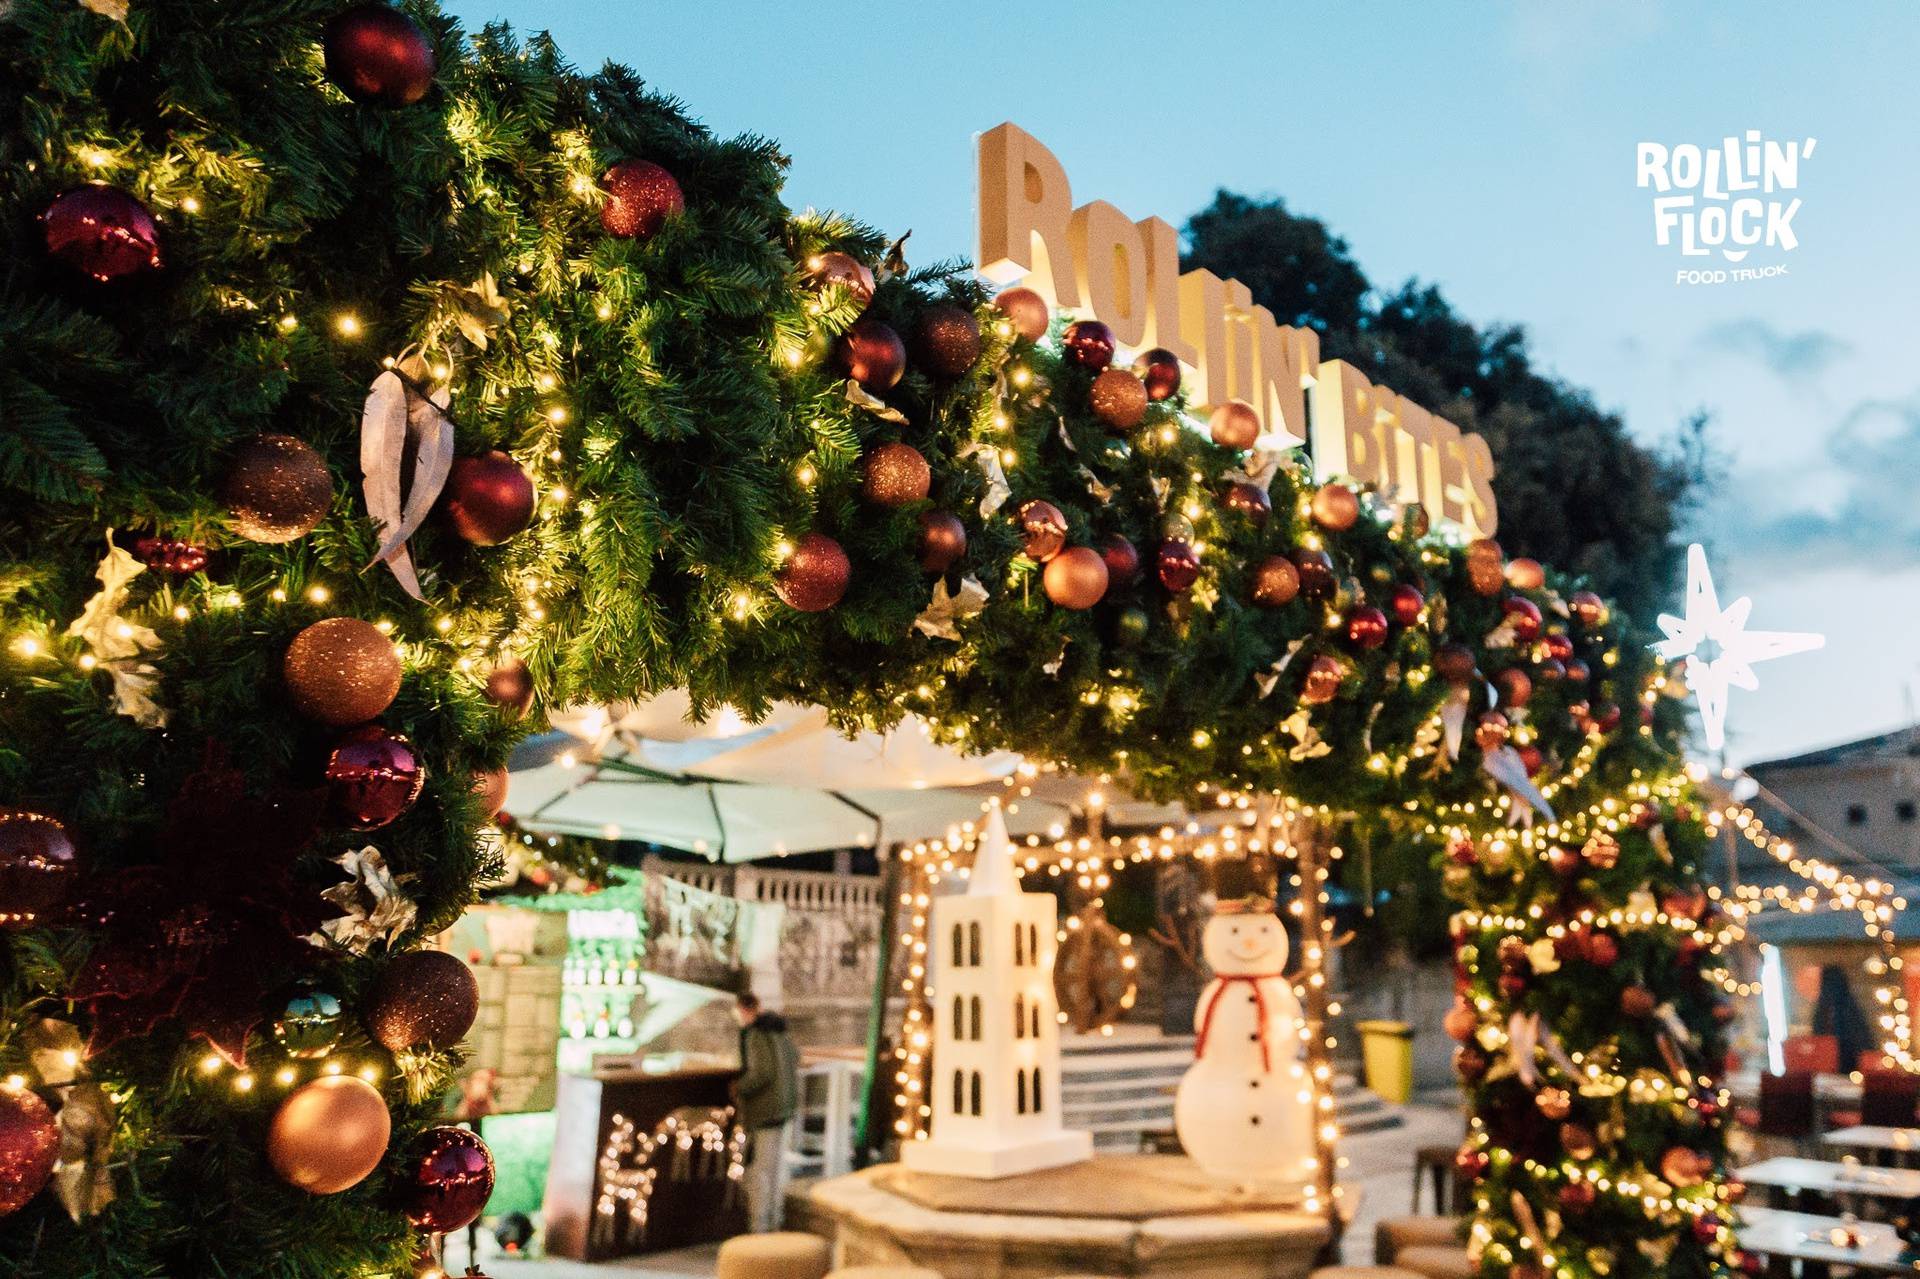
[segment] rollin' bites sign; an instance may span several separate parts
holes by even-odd
[[[1135,221],[1107,201],[1074,205],[1066,173],[1054,155],[1019,127],[1007,122],[983,134],[978,141],[978,270],[999,286],[1021,282],[1039,292],[1055,308],[1104,322],[1124,348],[1165,348],[1181,360],[1191,400],[1203,411],[1237,398],[1253,406],[1264,424],[1263,442],[1279,448],[1309,444],[1317,476],[1352,476],[1400,503],[1420,502],[1431,515],[1476,536],[1490,536],[1497,526],[1492,460],[1486,442],[1372,380],[1345,360],[1321,360],[1318,332],[1281,324],[1238,282],[1202,269],[1180,272],[1177,230],[1157,216]]]

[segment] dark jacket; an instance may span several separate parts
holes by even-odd
[[[738,1122],[749,1131],[783,1124],[797,1112],[799,1055],[782,1015],[763,1010],[740,1034],[741,1073],[734,1086],[738,1109]]]

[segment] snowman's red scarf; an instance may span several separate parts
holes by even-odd
[[[1215,1013],[1221,998],[1231,984],[1243,982],[1250,984],[1258,1016],[1257,1038],[1260,1045],[1263,1071],[1271,1071],[1270,1050],[1267,1034],[1268,1022],[1266,1001],[1259,984],[1262,980],[1282,978],[1281,972],[1218,976],[1214,979],[1220,983],[1207,1000],[1202,1013],[1195,1047],[1196,1057],[1204,1057]]]

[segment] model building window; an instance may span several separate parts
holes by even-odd
[[[1916,819],[1916,802],[1911,800],[1897,801],[1895,808],[1897,819],[1903,823],[1913,823]]]
[[[1028,939],[1028,951],[1031,957],[1031,962],[1037,965],[1039,961],[1039,952],[1037,932],[1037,925],[1031,923],[1027,924]]]
[[[1846,811],[1846,821],[1849,826],[1863,826],[1867,824],[1868,816],[1867,808],[1862,804],[1849,805]]]
[[[983,1032],[982,1023],[982,1004],[979,995],[971,996],[970,1005],[971,1033],[970,1037],[974,1042],[982,1039]]]
[[[1027,1081],[1025,1072],[1021,1070],[1016,1070],[1017,1096],[1016,1113],[1023,1115],[1028,1112],[1028,1104]]]
[[[1041,1005],[1040,1000],[1036,999],[1030,1008],[1031,1022],[1031,1036],[1037,1039],[1040,1035],[1041,1015]]]
[[[970,1096],[971,1114],[976,1117],[982,1114],[982,1081],[980,1072],[974,1070],[970,1077]]]
[[[978,967],[982,962],[981,953],[981,928],[979,922],[973,922],[968,925],[968,943],[969,965]]]
[[[953,1035],[956,1040],[965,1039],[965,1026],[963,998],[957,994],[953,1001]]]
[[[1042,1111],[1041,1069],[1037,1066],[1032,1069],[1032,1081],[1031,1092],[1033,1112],[1037,1114]]]
[[[1014,1018],[1016,1038],[1026,1038],[1026,1013],[1024,996],[1017,993],[1014,1006]]]
[[[1013,962],[1016,967],[1024,966],[1026,962],[1024,940],[1024,931],[1021,925],[1017,922],[1013,925],[1014,955]]]
[[[962,925],[957,923],[953,926],[952,935],[952,963],[954,967],[961,967],[965,963]]]
[[[964,1072],[957,1070],[953,1074],[952,1101],[952,1113],[956,1115],[964,1115],[965,1085]]]

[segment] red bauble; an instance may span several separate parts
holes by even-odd
[[[1441,645],[1435,652],[1433,658],[1433,667],[1436,674],[1451,685],[1459,686],[1468,683],[1474,678],[1477,668],[1477,661],[1472,650],[1465,645],[1455,642]]]
[[[1300,696],[1301,704],[1318,705],[1330,702],[1335,698],[1345,674],[1345,669],[1339,660],[1328,655],[1314,657],[1307,670]]]
[[[1591,591],[1584,590],[1573,593],[1568,602],[1571,613],[1576,622],[1584,629],[1592,629],[1603,625],[1607,620],[1607,606],[1600,596]]]
[[[494,1188],[495,1165],[488,1147],[475,1132],[463,1127],[436,1126],[421,1133],[400,1176],[398,1193],[402,1210],[415,1228],[440,1235],[463,1227],[478,1219]]]
[[[325,775],[335,816],[357,830],[367,831],[384,827],[407,811],[420,795],[425,779],[425,770],[407,738],[374,723],[351,730],[336,744],[327,761]]]
[[[1502,997],[1510,1001],[1518,999],[1527,989],[1526,977],[1517,973],[1503,973],[1497,979],[1496,986]]]
[[[1095,414],[1112,433],[1123,434],[1138,426],[1144,419],[1149,402],[1147,389],[1138,377],[1124,369],[1109,368],[1100,372],[1094,379],[1089,391],[1089,404]]]
[[[50,1180],[59,1149],[59,1131],[52,1112],[38,1094],[24,1087],[0,1086],[0,1217],[13,1213],[35,1197]]]
[[[503,658],[489,673],[485,685],[485,693],[489,700],[517,715],[523,715],[532,707],[535,694],[534,681],[530,670],[523,660],[513,657]]]
[[[1245,450],[1253,447],[1260,433],[1261,425],[1257,410],[1243,400],[1230,400],[1215,408],[1209,420],[1209,434],[1214,443],[1229,449]]]
[[[1559,1204],[1563,1211],[1574,1214],[1583,1213],[1592,1207],[1597,1198],[1597,1189],[1593,1182],[1582,1180],[1575,1180],[1567,1183],[1560,1188],[1558,1195]]]
[[[1617,940],[1610,934],[1602,932],[1594,932],[1587,936],[1583,949],[1584,956],[1588,962],[1600,967],[1611,967],[1619,958],[1619,946]]]
[[[1241,481],[1237,481],[1228,485],[1223,498],[1224,504],[1229,508],[1245,516],[1257,527],[1264,527],[1272,511],[1272,503],[1267,491],[1256,484]]]
[[[1068,530],[1066,518],[1059,508],[1044,500],[1034,499],[1024,503],[1016,510],[1016,520],[1022,531],[1024,552],[1028,558],[1038,562],[1044,562],[1054,557],[1065,547]]]
[[[1511,730],[1510,721],[1500,712],[1489,712],[1479,717],[1474,732],[1475,745],[1485,754],[1491,754],[1507,744]]]
[[[1524,671],[1517,668],[1510,668],[1499,673],[1493,678],[1501,706],[1513,709],[1524,708],[1530,700],[1533,689],[1533,682]]]
[[[1159,580],[1166,589],[1175,593],[1183,593],[1191,588],[1200,575],[1201,563],[1197,554],[1189,543],[1180,538],[1169,538],[1161,542],[1156,552],[1156,569]]]
[[[38,917],[61,903],[70,892],[78,871],[78,853],[62,823],[50,816],[25,809],[0,809],[0,927],[23,927],[33,924]]]
[[[202,570],[208,561],[209,552],[206,546],[179,539],[152,537],[141,537],[134,542],[134,550],[149,569],[177,576],[187,576]]]
[[[403,671],[392,640],[371,624],[356,618],[336,617],[316,622],[300,631],[285,650],[282,666],[286,687],[297,709],[305,716],[337,728],[369,721],[386,710],[400,689]]]
[[[1650,1015],[1657,1005],[1657,997],[1645,987],[1636,985],[1627,987],[1620,994],[1620,1008],[1622,1013],[1630,1017],[1640,1018]]]
[[[918,450],[905,443],[891,442],[875,447],[865,456],[862,494],[867,501],[889,509],[896,509],[927,498],[932,477],[928,463]]]
[[[1597,1147],[1597,1138],[1593,1130],[1584,1124],[1573,1122],[1561,1124],[1558,1135],[1563,1149],[1569,1157],[1578,1160],[1585,1160],[1593,1156]]]
[[[1582,660],[1576,658],[1566,662],[1564,668],[1566,680],[1572,683],[1585,684],[1591,677],[1591,670],[1587,663]]]
[[[1468,1042],[1455,1049],[1453,1062],[1455,1069],[1464,1081],[1473,1084],[1485,1075],[1491,1064],[1487,1055],[1476,1046]],[[1467,1170],[1468,1152],[1463,1152],[1458,1158],[1463,1170]],[[1478,1172],[1469,1171],[1469,1176],[1477,1176]],[[1478,1155],[1479,1160],[1485,1160],[1485,1155]]]
[[[920,516],[917,552],[923,570],[929,573],[944,574],[964,555],[968,544],[968,536],[964,523],[956,516],[946,511],[927,511]]]
[[[534,484],[526,472],[508,454],[496,449],[482,456],[456,459],[439,500],[441,513],[461,538],[475,545],[490,546],[502,543],[526,529],[532,520],[536,499]]]
[[[1506,621],[1517,641],[1523,644],[1530,643],[1540,636],[1542,616],[1537,605],[1523,597],[1510,596],[1502,603]]]
[[[1019,335],[1029,341],[1037,341],[1046,335],[1050,321],[1049,308],[1040,294],[1030,288],[1016,287],[1004,291],[995,297],[995,304],[1008,318]]]
[[[327,77],[354,102],[393,107],[418,103],[431,88],[436,68],[434,49],[424,32],[402,13],[381,3],[366,3],[343,11],[328,22],[323,41]]]
[[[1144,384],[1150,399],[1157,402],[1171,398],[1179,389],[1181,378],[1180,364],[1177,357],[1163,348],[1154,348],[1141,353],[1133,363],[1133,372]]]
[[[1517,752],[1525,769],[1529,776],[1537,775],[1545,767],[1546,759],[1541,750],[1535,745],[1528,743],[1518,748]]]
[[[885,391],[896,385],[905,371],[906,349],[901,337],[888,324],[864,316],[839,338],[835,348],[836,357],[845,374],[871,392]]]
[[[929,308],[922,318],[916,336],[916,353],[919,366],[935,378],[951,380],[961,377],[977,363],[981,352],[981,334],[977,320],[970,311],[954,305],[940,304]]]
[[[1255,602],[1265,607],[1281,607],[1293,601],[1299,593],[1301,582],[1299,573],[1292,561],[1282,556],[1275,555],[1264,558],[1254,571],[1253,596]]]
[[[1704,1245],[1712,1245],[1718,1242],[1719,1234],[1722,1224],[1719,1218],[1709,1215],[1703,1215],[1693,1220],[1693,1232],[1697,1240]]]
[[[1547,852],[1546,859],[1551,869],[1561,878],[1570,880],[1576,876],[1584,869],[1585,863],[1578,850],[1564,845],[1556,845]]]
[[[1363,650],[1377,649],[1386,642],[1389,632],[1386,614],[1376,607],[1361,605],[1349,610],[1346,620],[1346,634],[1350,643]]]
[[[1311,599],[1321,599],[1333,594],[1335,587],[1334,564],[1327,551],[1304,548],[1295,549],[1291,556],[1299,580],[1301,592]]]
[[[1596,728],[1603,733],[1611,732],[1618,727],[1621,721],[1621,709],[1616,703],[1601,703],[1593,709],[1592,720]]]
[[[1395,622],[1404,628],[1415,626],[1419,621],[1425,605],[1425,598],[1422,592],[1413,586],[1404,583],[1395,586],[1389,595],[1389,610]]]
[[[1543,683],[1558,683],[1566,678],[1566,667],[1557,660],[1549,658],[1538,664],[1536,669],[1539,681]]]
[[[876,288],[874,274],[866,265],[851,255],[840,251],[828,251],[812,256],[806,265],[808,283],[817,290],[838,285],[863,304],[870,302]]]
[[[443,1051],[459,1043],[471,1027],[479,1007],[479,985],[465,962],[441,950],[419,950],[401,954],[390,963],[375,984],[366,1003],[365,1020],[372,1037],[391,1052],[399,1052],[419,1045]]]
[[[774,588],[779,597],[792,608],[805,612],[819,612],[832,608],[844,595],[850,580],[851,568],[849,559],[839,544],[825,534],[807,533],[797,541],[791,554],[776,574]]]
[[[58,261],[100,283],[122,281],[158,270],[163,264],[159,227],[149,210],[134,196],[104,184],[89,184],[71,189],[56,197],[42,214],[46,251]]]
[[[1079,320],[1068,326],[1062,340],[1064,351],[1068,359],[1084,368],[1097,371],[1108,367],[1114,358],[1116,343],[1112,330],[1105,324],[1097,320]]]
[[[1542,642],[1549,657],[1563,663],[1572,659],[1574,650],[1571,639],[1562,632],[1547,633]]]
[[[1490,1163],[1489,1156],[1479,1150],[1463,1148],[1455,1155],[1455,1168],[1470,1180],[1477,1181],[1483,1177]],[[1485,1066],[1481,1065],[1479,1073],[1484,1073]],[[1456,1067],[1460,1063],[1456,1057]]]
[[[606,196],[600,207],[600,221],[606,234],[625,239],[650,239],[662,229],[668,219],[683,212],[685,207],[684,195],[676,178],[664,167],[647,160],[633,159],[614,164],[603,177],[601,184]]]
[[[1085,610],[1098,603],[1108,588],[1109,574],[1105,561],[1099,553],[1087,547],[1069,547],[1047,562],[1043,575],[1043,587],[1050,600],[1056,605],[1073,610]]]
[[[1101,555],[1107,567],[1111,585],[1118,586],[1128,584],[1138,575],[1140,567],[1140,554],[1131,541],[1117,533],[1105,538],[1101,546]]]
[[[1327,483],[1316,490],[1310,502],[1312,515],[1316,522],[1331,531],[1344,531],[1353,527],[1360,513],[1359,499],[1352,489],[1338,483]]]

